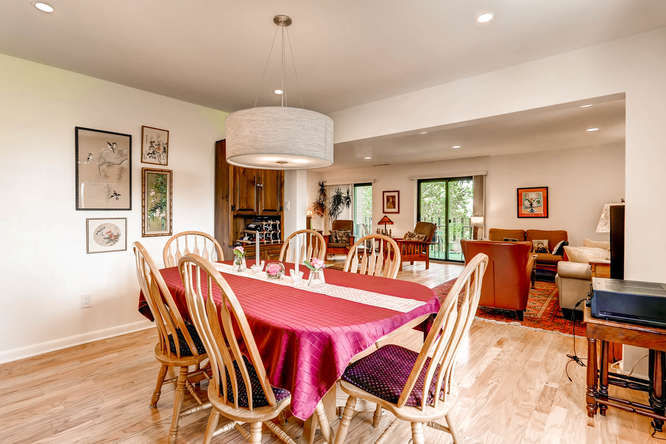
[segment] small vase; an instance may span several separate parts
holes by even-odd
[[[233,270],[237,272],[241,272],[245,270],[246,266],[245,258],[243,257],[237,256],[234,258],[233,265]]]
[[[307,285],[309,286],[313,286],[320,285],[325,283],[324,273],[323,270],[316,270],[310,272]]]

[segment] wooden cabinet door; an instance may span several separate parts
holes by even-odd
[[[233,177],[234,211],[249,212],[255,212],[258,210],[257,205],[257,177],[262,173],[257,170],[239,167],[234,167]]]
[[[282,209],[283,193],[282,189],[283,181],[283,171],[279,170],[261,170],[260,201],[260,210],[261,214],[278,214]]]

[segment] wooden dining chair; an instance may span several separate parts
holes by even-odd
[[[324,237],[318,232],[314,230],[306,230],[294,231],[288,236],[283,245],[280,252],[279,261],[282,262],[287,261],[294,262],[296,258],[296,239],[300,239],[300,253],[299,255],[301,262],[310,261],[314,258],[324,260],[326,256],[326,243]]]
[[[358,273],[371,276],[378,276],[396,279],[399,270],[401,259],[400,249],[395,241],[390,237],[378,234],[373,234],[362,237],[351,248],[347,256],[344,268],[345,272]]]
[[[213,262],[218,261],[223,261],[224,257],[222,249],[220,245],[214,237],[204,232],[196,231],[184,231],[174,235],[167,241],[163,250],[164,267],[175,267],[182,256],[192,253],[203,257]]]
[[[207,376],[200,366],[207,356],[204,346],[193,324],[184,321],[159,270],[141,242],[134,242],[133,247],[136,260],[136,266],[137,276],[142,293],[149,307],[157,328],[158,336],[158,342],[154,351],[156,358],[161,365],[158,374],[156,386],[150,403],[151,407],[155,408],[160,397],[163,384],[175,382],[175,389],[172,419],[169,435],[169,442],[176,440],[179,420],[181,416],[195,412],[207,407],[196,392],[189,378]],[[191,394],[199,405],[185,411],[181,411],[186,388]],[[167,372],[170,367],[178,368],[178,374],[176,378],[166,379]],[[194,366],[194,370],[190,371],[190,366]]]
[[[189,254],[179,259],[179,267],[185,289],[188,310],[209,354],[213,377],[208,388],[208,396],[213,408],[210,414],[203,442],[209,444],[217,427],[220,415],[232,421],[224,430],[235,427],[249,443],[261,443],[263,424],[283,442],[293,444],[293,440],[272,421],[291,403],[291,395],[289,391],[271,385],[244,312],[233,291],[211,262],[199,256]],[[237,423],[249,423],[249,433]],[[215,303],[213,294],[219,295],[221,302]],[[242,354],[239,339],[246,353]]]
[[[423,424],[450,433],[454,443],[459,441],[449,414],[455,399],[452,384],[455,361],[462,339],[467,333],[472,323],[478,306],[483,278],[489,259],[485,254],[477,254],[466,266],[441,306],[420,353],[395,345],[387,345],[349,365],[341,378],[341,389],[349,395],[335,440],[336,444],[344,442],[355,407],[358,398],[373,402],[393,413],[397,419],[382,433],[377,443],[389,436],[398,419],[411,422],[413,444],[424,444]],[[446,426],[435,421],[446,419]]]

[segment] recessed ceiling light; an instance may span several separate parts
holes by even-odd
[[[373,158],[370,156],[364,156],[363,159],[366,160],[370,160]]]
[[[51,5],[47,3],[41,2],[36,2],[32,4],[35,8],[43,12],[48,13],[53,13],[55,8]]]
[[[480,23],[487,23],[494,19],[494,14],[491,12],[487,12],[480,14],[477,18],[477,22]]]
[[[460,145],[454,145],[450,148],[455,149],[459,149],[463,147]]]
[[[420,131],[419,134],[422,135],[428,134],[428,131]]]
[[[283,94],[283,90],[281,89],[275,89],[274,92],[274,94],[278,95],[282,95]]]
[[[594,106],[591,104],[583,104],[585,105],[580,105],[580,108],[588,108]]]
[[[586,131],[589,132],[595,132],[599,131],[599,128],[597,127],[590,127],[592,128],[587,128]]]

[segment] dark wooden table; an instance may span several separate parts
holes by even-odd
[[[587,414],[592,419],[598,410],[604,417],[609,406],[653,418],[653,424],[657,430],[661,431],[665,420],[666,396],[664,388],[664,373],[666,350],[666,329],[621,322],[610,321],[592,317],[590,308],[586,306],[584,310],[588,348],[587,384],[586,396]],[[642,347],[649,349],[649,380],[609,372],[609,343],[617,343]],[[608,384],[649,393],[649,405],[608,395]]]

